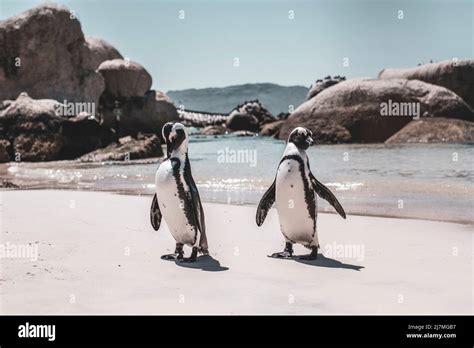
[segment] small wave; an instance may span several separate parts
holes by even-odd
[[[335,187],[336,191],[349,190],[354,190],[359,188],[360,187],[364,186],[364,184],[359,182],[348,182],[340,183],[336,182],[334,183],[327,183],[326,186],[333,187]]]

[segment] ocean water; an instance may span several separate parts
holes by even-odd
[[[316,145],[307,150],[313,174],[333,191],[349,215],[356,214],[427,219],[474,223],[474,146],[467,144],[434,144],[388,145],[380,144],[352,145]],[[257,204],[264,192],[273,181],[280,158],[285,147],[285,142],[265,137],[239,137],[231,136],[209,137],[191,136],[189,152],[193,175],[204,201],[231,204]],[[128,194],[153,195],[154,177],[160,158],[122,163],[81,163],[74,161],[66,161],[35,163],[10,163],[0,165],[0,176],[26,188],[46,188],[109,191]],[[323,202],[319,209],[333,213],[333,208]]]

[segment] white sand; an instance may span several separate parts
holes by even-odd
[[[22,258],[3,258],[0,265],[0,313],[5,314],[327,314],[473,314],[473,227],[468,225],[417,220],[349,216],[346,221],[334,214],[321,214],[319,218],[320,242],[326,255],[325,245],[335,243],[348,245],[353,244],[365,247],[363,259],[334,256],[307,263],[267,258],[267,254],[282,250],[284,243],[278,227],[276,211],[272,210],[263,227],[257,228],[254,222],[255,207],[204,204],[212,259],[204,258],[194,264],[181,265],[160,259],[160,255],[174,251],[174,242],[164,223],[160,231],[154,232],[148,220],[151,197],[137,197],[100,193],[68,191],[2,191],[2,220],[0,244],[16,245],[28,243],[38,244],[39,258],[36,262]],[[307,253],[300,245],[295,250],[297,254]]]

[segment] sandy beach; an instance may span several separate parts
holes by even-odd
[[[118,195],[110,193],[71,191],[26,190],[22,191],[1,191],[1,245],[37,245],[38,258],[3,257],[0,266],[0,314],[473,314],[472,272],[473,230],[472,225],[408,219],[349,216],[345,221],[335,214],[319,214],[319,230],[322,249],[317,261],[280,260],[268,258],[268,254],[282,250],[283,240],[279,231],[276,210],[272,210],[263,226],[259,229],[254,222],[255,207],[204,203],[211,255],[201,257],[195,264],[178,264],[160,259],[160,255],[174,251],[174,242],[165,223],[158,232],[153,231],[148,219],[151,197]],[[308,253],[302,246],[296,246],[296,254]],[[350,249],[358,253],[349,255]]]

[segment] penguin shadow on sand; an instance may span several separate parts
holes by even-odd
[[[326,257],[322,254],[318,254],[317,259],[311,260],[300,259],[297,255],[292,259],[296,262],[318,267],[348,269],[358,271],[366,267],[351,264],[343,263],[335,259],[330,258]]]
[[[197,269],[204,271],[213,272],[217,272],[226,271],[230,268],[221,266],[219,261],[215,259],[210,255],[202,255],[198,256],[195,262],[185,262],[175,261],[176,265],[184,268]]]

